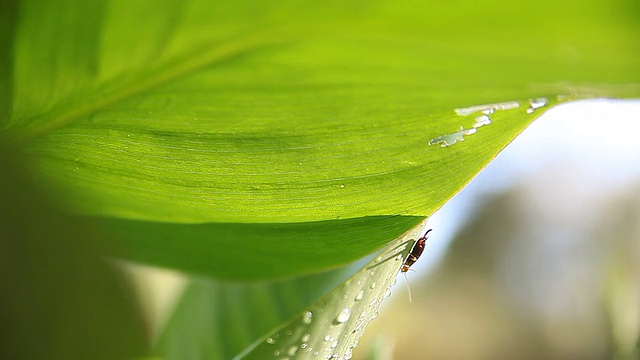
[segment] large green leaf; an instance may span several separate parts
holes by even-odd
[[[11,116],[2,119],[3,140],[27,155],[34,174],[74,212],[112,219],[105,221],[125,249],[115,255],[230,278],[252,279],[313,272],[343,264],[375,250],[441,206],[458,191],[541,112],[560,101],[580,97],[638,95],[640,49],[637,13],[632,1],[539,1],[534,4],[494,1],[441,3],[418,1],[255,1],[248,3],[228,1],[21,1],[14,27],[4,25],[2,39],[11,39],[10,61],[0,74],[10,74],[11,91],[4,92],[2,103],[12,103]],[[427,145],[434,138],[453,143],[461,126],[469,131],[480,114],[457,115],[455,108],[517,100],[520,107],[491,113],[492,124],[481,128],[465,141],[445,148]],[[547,97],[547,106],[528,113],[529,99]],[[332,229],[349,228],[349,241],[342,241]],[[201,255],[203,247],[220,255],[213,258]],[[269,258],[259,262],[245,262],[243,258]]]

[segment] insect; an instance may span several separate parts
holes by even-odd
[[[418,259],[421,255],[424,250],[426,241],[429,233],[433,229],[429,229],[423,236],[416,241],[408,256],[404,262],[401,269],[401,273],[406,273],[409,269]]]
[[[429,233],[433,229],[429,229],[424,235],[415,242],[413,247],[404,262],[400,270],[404,277],[407,287],[409,294],[409,298],[411,304],[412,302],[412,298],[411,291],[406,275],[410,268],[420,257],[424,250],[426,241]]]

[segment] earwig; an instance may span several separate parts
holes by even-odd
[[[422,237],[417,240],[403,264],[400,272],[406,273],[409,269],[418,259],[421,255],[424,250],[428,234],[433,229],[429,229]]]
[[[404,277],[407,287],[409,294],[409,299],[412,304],[412,298],[411,291],[406,275],[410,268],[420,257],[424,250],[426,241],[429,233],[432,229],[429,229],[424,235],[415,242],[413,247],[404,262],[400,270]]]

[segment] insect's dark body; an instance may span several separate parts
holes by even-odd
[[[411,251],[401,267],[401,272],[406,273],[412,265],[416,262],[423,252],[424,250],[428,233],[433,229],[429,229],[423,236],[416,241]]]

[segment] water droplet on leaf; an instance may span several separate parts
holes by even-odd
[[[348,308],[344,308],[337,316],[335,321],[338,323],[343,323],[349,320],[351,313],[350,309]]]

